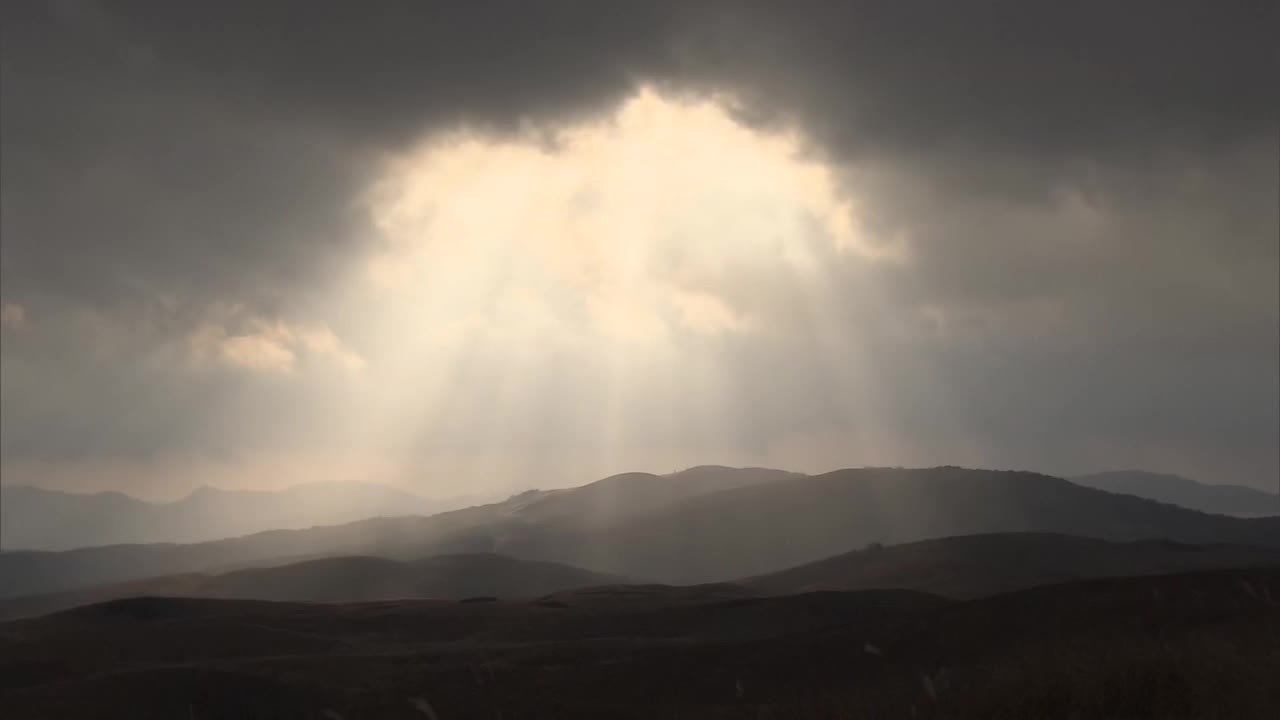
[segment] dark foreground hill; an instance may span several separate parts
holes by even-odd
[[[1176,475],[1136,471],[1113,471],[1069,478],[1072,482],[1088,487],[1146,498],[1204,512],[1245,517],[1254,517],[1280,514],[1280,498],[1275,494],[1248,487],[1233,485],[1210,485]]]
[[[958,599],[974,598],[1043,585],[1093,578],[1157,575],[1200,570],[1259,567],[1280,568],[1280,549],[1227,545],[1190,545],[1161,540],[1146,540],[1121,543],[1064,535],[1030,533],[1006,533],[942,538],[888,547],[876,546],[774,573],[738,581],[742,586],[763,594],[791,594],[824,590],[850,591],[877,588],[900,588],[924,591]]]
[[[331,605],[153,598],[123,600],[0,625],[0,715],[26,718],[372,718],[918,718],[1264,718],[1280,703],[1280,571],[1276,570],[1241,570],[1069,583],[957,603],[911,591],[819,593],[763,598],[740,597],[730,588],[611,587],[564,593],[538,600],[479,603],[412,601]]]
[[[436,554],[494,553],[567,564],[596,571],[675,584],[715,582],[777,571],[873,543],[895,544],[937,537],[998,532],[1050,532],[1118,540],[1164,539],[1193,544],[1220,543],[1280,547],[1280,518],[1241,519],[1210,515],[1134,497],[1099,491],[1035,473],[938,468],[921,470],[864,469],[839,471],[810,477],[767,471],[714,468],[688,478],[627,474],[572,490],[524,493],[505,502],[419,518],[384,518],[337,526],[264,533],[215,543],[103,547],[59,553],[0,553],[0,598],[57,591],[151,576],[216,570],[336,555],[370,555],[406,559]]]
[[[366,556],[328,558],[273,567],[240,570],[218,575],[202,574],[174,575],[58,593],[0,600],[0,620],[36,615],[88,604],[123,598],[146,596],[191,597],[309,602],[348,602],[413,598],[460,599],[479,596],[514,598],[536,597],[568,589],[619,582],[619,578],[554,563],[518,560],[491,554],[437,556],[414,561],[402,561]]]

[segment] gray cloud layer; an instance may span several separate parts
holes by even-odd
[[[606,112],[646,82],[680,93],[730,92],[744,124],[801,128],[814,155],[835,168],[875,238],[905,238],[911,258],[904,266],[870,267],[829,259],[817,313],[784,278],[763,276],[717,288],[740,308],[769,308],[780,320],[775,334],[704,340],[716,365],[716,412],[671,414],[669,402],[692,391],[692,378],[633,393],[620,464],[753,459],[813,467],[883,462],[987,464],[1072,472],[1136,465],[1268,487],[1280,472],[1280,289],[1276,3],[620,2],[461,3],[6,3],[3,9],[0,300],[24,314],[3,328],[2,458],[7,468],[52,463],[302,454],[332,446],[348,432],[335,418],[363,397],[318,368],[304,383],[226,369],[193,374],[177,360],[193,331],[210,323],[285,322],[296,357],[309,358],[299,328],[330,326],[340,338],[359,338],[364,317],[331,309],[333,288],[378,245],[359,199],[383,160],[433,132],[466,126],[497,135],[568,124]],[[422,456],[503,455],[510,464],[563,470],[542,456],[572,453],[598,423],[605,370],[549,360],[520,395],[516,417],[500,418],[490,394],[504,360],[479,353],[433,413],[453,421],[413,440]],[[512,428],[490,447],[477,440],[501,418]]]

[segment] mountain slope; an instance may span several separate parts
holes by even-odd
[[[622,512],[616,524],[583,522],[577,511],[592,504],[580,498],[601,492],[594,484],[573,490],[524,493],[507,501],[424,517],[384,518],[306,530],[278,531],[210,543],[93,548],[60,553],[0,553],[0,598],[51,592],[137,578],[240,567],[338,555],[374,555],[403,559],[439,554],[496,553],[527,559],[553,561],[606,573],[676,584],[715,582],[768,573],[839,554],[874,542],[896,544],[932,538],[998,532],[1048,532],[1116,540],[1166,539],[1193,544],[1220,543],[1280,547],[1280,518],[1241,519],[1210,515],[1129,496],[1107,493],[1035,473],[974,470],[947,467],[921,470],[863,469],[792,478],[695,495],[636,514]],[[614,477],[604,484],[654,484],[654,476]],[[547,497],[575,511],[548,511]]]
[[[85,548],[59,552],[21,551],[0,553],[0,598],[76,589],[100,584],[179,573],[219,571],[341,555],[384,555],[404,559],[433,553],[431,547],[450,535],[478,524],[494,525],[503,519],[501,503],[447,512],[428,517],[416,516],[372,519],[302,530],[272,530],[242,537],[192,544],[132,544]]]
[[[869,469],[845,470],[702,495],[608,529],[578,532],[554,527],[528,527],[483,538],[473,529],[468,548],[563,562],[591,569],[678,584],[724,581],[776,571],[873,543],[896,544],[931,538],[998,532],[1048,532],[1115,540],[1168,539],[1185,543],[1223,543],[1280,547],[1280,518],[1239,519],[1204,514],[1151,501],[1084,488],[1061,479],[1025,472],[991,471],[945,467],[919,470]]]
[[[149,596],[219,598],[303,602],[347,602],[422,598],[459,599],[476,596],[535,597],[575,588],[618,583],[620,578],[553,563],[526,561],[495,555],[478,554],[431,557],[407,562],[367,556],[336,557],[265,568],[246,569],[217,575],[189,574],[162,577],[53,594],[0,600],[0,620],[36,615],[88,604],[123,598]]]
[[[1280,514],[1280,498],[1275,494],[1237,485],[1209,485],[1176,475],[1134,471],[1114,471],[1069,478],[1076,484],[1115,493],[1128,494],[1203,512],[1248,517]]]
[[[61,550],[113,544],[157,542],[192,543],[239,536],[266,530],[300,528],[341,523],[374,517],[437,513],[468,504],[467,499],[432,500],[385,485],[354,483],[307,483],[275,491],[226,490],[204,487],[179,500],[168,503],[150,503],[116,492],[90,494],[68,493],[23,486],[0,486],[0,547],[7,549]]]
[[[1280,568],[1280,549],[1225,545],[1185,545],[1156,539],[1121,543],[1064,535],[1029,533],[1007,533],[943,538],[887,547],[875,547],[844,554],[774,573],[741,580],[737,583],[764,594],[787,594],[825,590],[851,591],[865,589],[898,588],[919,590],[961,600],[1038,586],[1091,578],[1144,576],[1213,569],[1260,567]]]
[[[614,475],[581,487],[550,492],[519,511],[523,520],[538,523],[562,523],[594,527],[605,527],[653,512],[687,499],[725,490],[764,484],[803,476],[797,473],[763,468],[732,468],[720,466],[699,466],[665,476],[637,472]]]
[[[772,470],[702,467],[664,477],[638,473],[623,474],[576,488],[549,491],[529,490],[499,502],[440,513],[430,516],[382,517],[302,530],[275,530],[214,541],[179,545],[137,544],[84,548],[61,552],[18,551],[0,553],[0,598],[61,591],[134,579],[182,573],[220,571],[242,567],[340,555],[376,555],[409,560],[427,555],[486,552],[504,539],[528,534],[529,528],[546,527],[565,529],[596,528],[728,487],[747,486],[799,475]]]

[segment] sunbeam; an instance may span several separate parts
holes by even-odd
[[[733,338],[762,333],[790,337],[805,320],[784,297],[798,286],[810,294],[833,265],[873,263],[896,257],[894,250],[862,239],[854,204],[841,189],[837,172],[819,162],[793,130],[747,128],[733,120],[729,99],[717,97],[668,97],[644,87],[611,112],[587,122],[513,137],[458,131],[430,136],[409,152],[389,158],[366,194],[368,210],[380,237],[377,250],[337,299],[365,309],[366,322],[349,337],[387,392],[366,413],[349,417],[368,441],[413,452],[441,437],[482,454],[512,450],[571,452],[608,470],[636,460],[636,448],[682,454],[728,451],[737,445],[742,400],[733,398],[740,373],[734,371]],[[813,335],[836,339],[856,330],[830,321]],[[810,296],[811,313],[840,297]],[[848,367],[848,356],[831,358],[831,368]],[[819,349],[836,354],[849,343]]]

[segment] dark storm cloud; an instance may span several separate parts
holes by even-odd
[[[464,125],[501,133],[569,121],[608,108],[644,81],[681,91],[729,91],[739,98],[745,122],[795,124],[837,169],[877,235],[908,237],[912,262],[872,277],[831,271],[844,300],[828,321],[861,328],[867,364],[886,368],[881,383],[898,400],[878,409],[877,422],[928,446],[983,445],[991,462],[1077,471],[1124,461],[1125,444],[1214,479],[1262,482],[1276,474],[1277,388],[1277,102],[1276,4],[1269,2],[510,2],[6,3],[3,9],[0,301],[23,304],[30,321],[21,345],[5,330],[4,457],[158,452],[186,445],[217,449],[305,442],[266,422],[245,426],[237,417],[269,417],[273,406],[319,401],[270,383],[235,401],[225,391],[248,381],[218,374],[195,381],[157,370],[158,358],[204,320],[210,305],[235,303],[267,318],[308,313],[373,241],[359,197],[380,159],[436,131]],[[733,348],[724,381],[743,405],[727,442],[761,447],[781,432],[819,432],[841,413],[825,388],[800,381],[770,392],[778,378],[823,377],[785,348]],[[129,351],[104,359],[84,351],[83,329],[86,324]],[[888,318],[866,316],[870,286]]]
[[[1274,3],[1103,2],[1055,3],[1004,1],[976,3],[914,2],[893,3],[849,2],[754,3],[752,12],[740,12],[736,3],[720,6],[718,43],[689,40],[690,54],[718,61],[713,72],[735,76],[782,112],[813,112],[814,130],[830,145],[931,153],[974,145],[1003,145],[1037,156],[1058,153],[1126,153],[1164,142],[1192,143],[1221,142],[1272,130],[1278,101],[1271,85],[1278,67],[1272,39],[1278,18]]]
[[[370,152],[395,148],[419,137],[424,129],[466,123],[502,128],[604,107],[645,77],[736,90],[763,112],[796,116],[827,153],[888,155],[943,168],[960,184],[998,183],[1011,194],[1054,181],[1065,158],[1122,156],[1165,146],[1220,144],[1274,132],[1276,55],[1270,42],[1277,15],[1272,3],[702,3],[482,2],[433,6],[421,3],[61,3],[9,3],[4,33],[5,262],[15,285],[32,274],[82,292],[108,279],[127,292],[178,269],[184,282],[231,282],[249,266],[273,285],[306,286],[296,275],[353,239],[348,210]],[[1016,162],[991,161],[994,151],[1020,153]]]
[[[254,294],[303,288],[326,268],[317,266],[357,238],[350,217],[352,198],[365,178],[367,154],[397,147],[428,128],[463,121],[508,127],[523,117],[606,101],[628,90],[620,54],[655,21],[642,13],[610,13],[581,25],[565,13],[516,13],[464,4],[443,15],[417,3],[360,9],[345,3],[114,4],[18,4],[6,6],[3,123],[7,279],[22,291],[25,277],[109,303],[121,294],[162,292],[196,283],[213,295],[235,285]]]

